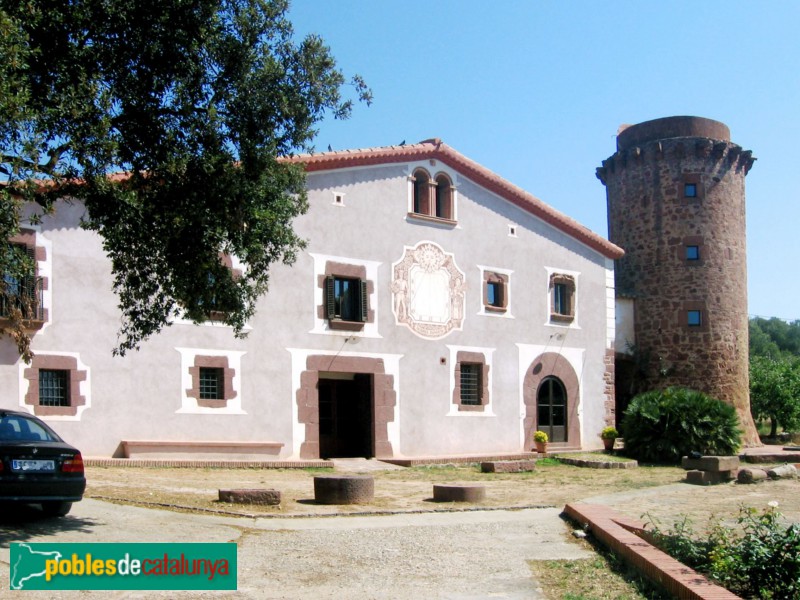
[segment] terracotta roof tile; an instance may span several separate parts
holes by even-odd
[[[557,228],[608,258],[617,259],[624,254],[623,250],[609,241],[520,188],[507,181],[495,173],[456,151],[436,137],[416,144],[336,151],[330,151],[307,155],[299,155],[284,160],[305,164],[307,172],[311,172],[428,159],[440,160],[476,183]]]

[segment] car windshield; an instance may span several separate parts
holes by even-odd
[[[6,414],[0,417],[0,442],[9,441],[47,441],[56,442],[61,441],[57,436],[36,421],[21,415]]]

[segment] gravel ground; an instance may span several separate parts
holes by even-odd
[[[385,497],[376,498],[378,506],[357,508],[397,514],[365,516],[331,516],[324,513],[336,508],[309,503],[312,474],[301,472],[265,472],[145,470],[90,470],[95,486],[107,493],[117,490],[122,496],[151,498],[160,485],[165,497],[173,499],[197,495],[197,503],[211,508],[216,487],[272,485],[291,491],[292,503],[285,513],[243,517],[168,511],[89,499],[75,505],[73,512],[55,527],[52,520],[0,515],[0,598],[6,597],[10,541],[175,542],[237,542],[239,549],[239,589],[236,593],[114,592],[86,592],[34,595],[43,598],[135,598],[398,599],[431,598],[461,600],[484,598],[542,599],[527,561],[584,558],[589,553],[571,539],[569,526],[558,516],[565,501],[603,503],[637,519],[647,514],[667,525],[686,514],[700,527],[713,515],[733,521],[741,505],[763,508],[771,501],[778,501],[786,519],[800,522],[800,483],[796,480],[770,481],[752,485],[729,484],[703,487],[677,483],[681,471],[631,472],[558,467],[522,477],[472,475],[486,484],[492,500],[478,510],[432,513],[440,507],[429,502],[431,479],[468,476],[468,472],[376,474]],[[552,504],[552,508],[518,509],[536,503]],[[517,510],[502,510],[503,502]],[[313,519],[299,515],[317,512]]]
[[[543,598],[528,564],[529,560],[586,558],[591,554],[571,539],[568,526],[559,518],[560,509],[492,510],[354,517],[282,518],[242,518],[191,514],[112,504],[89,499],[75,505],[71,514],[62,520],[26,518],[11,519],[0,516],[0,590],[9,588],[4,580],[9,572],[9,541],[50,542],[236,542],[238,546],[238,592],[97,592],[27,593],[34,598],[148,598],[360,599],[415,600],[419,598],[456,599],[500,598],[515,600]]]
[[[421,598],[461,599],[495,598],[534,599],[543,597],[537,589],[527,561],[548,558],[576,559],[588,557],[586,550],[568,540],[568,528],[558,517],[558,509],[536,509],[519,511],[484,511],[379,517],[316,519],[274,524],[281,527],[297,525],[301,528],[284,529],[281,536],[259,536],[245,539],[240,547],[240,554],[247,557],[240,568],[247,583],[265,578],[260,566],[264,561],[271,566],[267,584],[259,598],[364,598],[409,600]],[[248,594],[253,591],[249,585],[241,590]]]

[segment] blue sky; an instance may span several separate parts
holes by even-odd
[[[800,230],[800,166],[800,1],[747,2],[736,0],[653,1],[415,0],[293,0],[290,13],[297,34],[317,33],[325,39],[345,74],[361,74],[375,93],[373,106],[357,105],[349,121],[324,120],[315,144],[319,150],[384,146],[436,137],[605,237],[607,233],[605,190],[594,171],[614,150],[617,127],[672,115],[694,115],[720,120],[730,127],[732,141],[752,151],[757,160],[746,180],[749,314],[800,321]]]

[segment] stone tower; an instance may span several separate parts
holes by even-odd
[[[619,129],[616,152],[602,163],[596,174],[606,187],[610,241],[622,247],[626,253],[615,265],[616,292],[621,309],[630,311],[620,319],[632,324],[617,349],[618,410],[624,409],[631,394],[644,390],[679,385],[702,391],[736,407],[745,433],[745,445],[759,444],[749,407],[749,370],[745,214],[745,177],[754,162],[752,153],[731,142],[729,128],[721,122],[695,117],[666,117]]]

